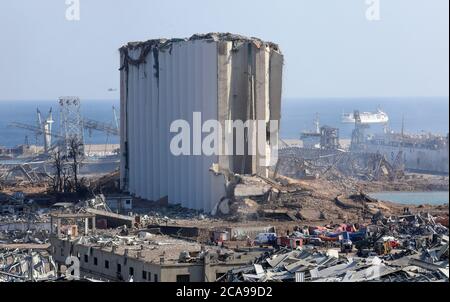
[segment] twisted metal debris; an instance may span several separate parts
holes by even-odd
[[[449,250],[448,228],[436,223],[432,216],[419,214],[393,217],[374,216],[374,224],[367,227],[366,235],[352,243],[358,249],[358,253],[340,253],[337,249],[322,250],[317,245],[309,244],[294,250],[286,248],[278,249],[271,253],[266,253],[254,261],[252,265],[230,271],[217,281],[236,282],[399,282],[426,282],[449,281]],[[320,236],[320,231],[313,235],[302,237],[304,238]]]

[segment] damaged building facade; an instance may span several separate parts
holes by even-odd
[[[238,253],[228,249],[208,247],[204,251],[201,244],[172,238],[167,236],[155,235],[145,232],[139,232],[137,236],[123,236],[99,234],[74,238],[52,236],[50,240],[52,244],[51,251],[60,272],[67,269],[66,257],[75,257],[79,260],[80,278],[91,278],[104,281],[164,282],[214,282],[222,276],[226,275],[229,270],[239,268],[252,262],[254,258],[260,255],[261,251],[251,251]]]
[[[190,39],[162,39],[130,43],[120,49],[121,55],[121,183],[122,189],[139,198],[152,201],[167,199],[170,204],[180,204],[184,207],[209,212],[213,211],[220,201],[228,197],[228,185],[232,174],[256,174],[267,177],[272,150],[277,147],[272,142],[278,142],[278,129],[265,131],[264,135],[256,135],[256,144],[265,145],[264,152],[251,153],[247,144],[243,155],[229,155],[217,154],[211,155],[199,154],[192,150],[190,155],[175,156],[170,149],[171,139],[174,135],[170,130],[172,122],[183,119],[193,128],[193,113],[200,113],[202,122],[211,120],[218,121],[225,131],[218,132],[217,139],[223,145],[226,139],[226,131],[233,133],[234,147],[239,143],[233,129],[227,129],[227,121],[263,121],[267,123],[274,121],[279,125],[280,117],[283,57],[277,45],[256,39],[229,34],[193,35]],[[247,143],[249,139],[248,127],[243,138]],[[190,140],[194,139],[196,129],[192,129]],[[201,142],[209,134],[202,132]]]

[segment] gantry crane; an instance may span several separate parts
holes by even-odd
[[[50,109],[46,119],[42,120],[41,112],[37,108],[37,125],[31,125],[18,122],[11,123],[11,126],[22,129],[28,130],[34,133],[36,137],[43,136],[44,138],[44,149],[46,153],[50,150],[52,143],[52,137],[62,138],[58,135],[52,133],[52,125],[54,122],[52,116],[52,109]]]
[[[63,130],[64,133],[58,134],[52,132],[52,125],[54,122],[52,116],[52,109],[50,109],[46,119],[42,120],[41,110],[37,109],[37,125],[31,125],[19,122],[14,122],[10,124],[10,126],[30,131],[34,133],[37,138],[43,135],[44,139],[44,149],[47,154],[52,148],[52,137],[56,138],[60,141],[68,140],[67,135]],[[111,136],[120,136],[119,125],[119,119],[115,108],[113,105],[113,123],[109,124],[91,119],[81,118],[77,125],[81,125],[81,127],[89,132],[90,135],[93,131],[98,131],[106,133],[108,137]],[[69,129],[71,125],[63,125],[72,123],[68,118],[63,119],[60,131],[63,129]]]

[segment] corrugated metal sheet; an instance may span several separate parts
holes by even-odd
[[[121,77],[121,147],[122,151],[121,172],[122,187],[139,198],[156,201],[167,196],[170,203],[209,212],[226,196],[226,181],[224,175],[212,172],[210,168],[216,163],[222,171],[262,173],[266,170],[256,164],[257,158],[247,158],[246,168],[241,171],[243,165],[242,160],[231,156],[174,156],[170,151],[170,141],[175,134],[170,134],[170,126],[173,121],[180,119],[186,120],[193,127],[193,112],[201,112],[202,123],[210,119],[218,120],[224,125],[224,119],[240,119],[244,120],[258,118],[268,121],[271,115],[279,116],[279,104],[281,100],[281,79],[282,57],[280,53],[275,61],[270,48],[265,46],[259,48],[249,41],[241,43],[239,50],[234,42],[205,39],[191,39],[191,40],[164,42],[154,44],[129,45],[121,57],[122,68]],[[274,67],[276,76],[272,78],[270,74]],[[201,129],[191,129],[194,133],[201,132]],[[252,81],[256,83],[254,88],[248,83]],[[202,141],[208,135],[202,133]],[[257,108],[249,112],[246,108]],[[195,139],[191,133],[191,142]],[[224,134],[218,139],[224,140]]]
[[[295,275],[295,281],[298,283],[304,283],[305,281],[305,273],[303,272],[296,272]]]

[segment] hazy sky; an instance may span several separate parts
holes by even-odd
[[[108,88],[119,88],[119,47],[129,41],[165,37],[184,37],[199,33],[224,31],[259,37],[279,43],[285,55],[284,97],[364,97],[401,96],[449,96],[449,0],[380,0],[380,22],[366,20],[367,0],[177,0],[80,0],[80,21],[66,21],[66,0],[0,0],[0,100],[15,99],[54,99],[62,95],[77,95],[85,99],[105,99],[118,98],[119,92],[108,92]]]

